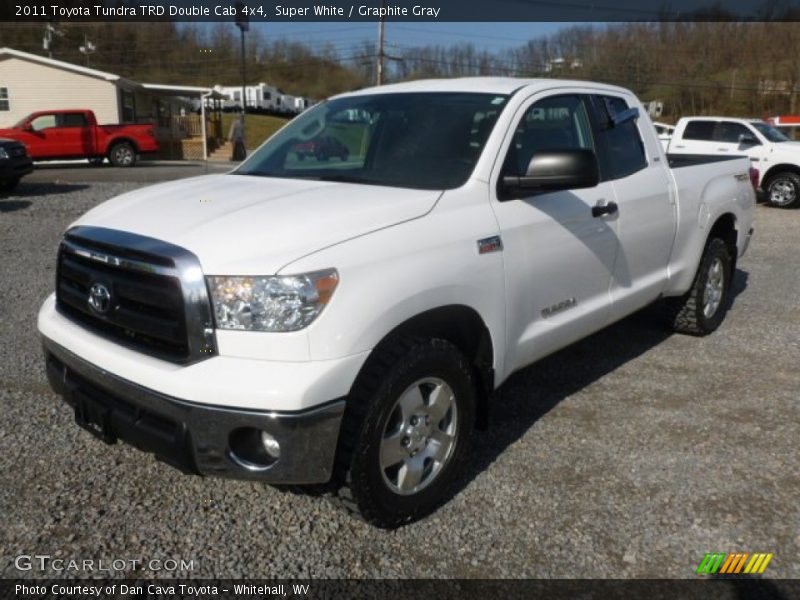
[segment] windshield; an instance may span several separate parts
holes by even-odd
[[[763,121],[755,121],[750,124],[756,129],[769,141],[774,143],[792,141],[788,137],[777,129]]]
[[[433,190],[451,189],[462,185],[471,174],[487,138],[509,97],[504,95],[465,93],[396,93],[345,97],[323,103],[303,113],[264,144],[233,173],[242,175],[339,181]]]

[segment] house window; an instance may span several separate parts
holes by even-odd
[[[120,93],[121,97],[121,114],[123,123],[134,123],[136,122],[134,93],[122,89]]]
[[[10,107],[8,91],[8,87],[0,87],[0,111],[9,111]]]

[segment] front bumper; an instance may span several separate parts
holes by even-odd
[[[82,359],[45,336],[43,342],[48,380],[53,388],[75,409],[77,422],[108,443],[125,441],[188,473],[281,483],[306,484],[327,482],[331,477],[336,446],[345,403],[342,399],[299,412],[256,411],[194,403],[165,395],[114,375]],[[240,432],[261,432],[270,433],[280,444],[280,457],[272,462],[251,460],[248,454],[240,450],[245,437]]]

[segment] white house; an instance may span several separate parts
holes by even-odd
[[[208,148],[208,129],[217,130],[216,123],[203,125],[206,120],[205,115],[198,117],[191,114],[191,100],[217,96],[210,88],[141,83],[110,73],[8,48],[0,48],[0,127],[9,127],[34,111],[64,109],[91,109],[101,124],[126,123],[154,123],[156,135],[163,148],[198,146],[193,155],[185,158],[205,158],[204,148]],[[212,131],[212,137],[222,137],[220,122],[219,131]]]

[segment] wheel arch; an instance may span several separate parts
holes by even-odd
[[[738,257],[738,241],[739,235],[736,216],[729,211],[718,216],[710,230],[704,248],[712,239],[717,238],[721,239],[727,246],[732,261],[731,270],[731,274],[735,273],[737,259]]]
[[[800,176],[800,166],[789,163],[781,163],[772,166],[761,176],[760,185],[764,190],[769,180],[769,179],[782,172],[791,172],[799,176]]]
[[[355,379],[354,388],[364,372],[368,371],[374,358],[380,355],[384,347],[391,344],[397,339],[407,337],[419,337],[444,339],[459,348],[471,364],[475,378],[478,404],[476,425],[484,430],[488,424],[488,403],[495,384],[494,358],[495,354],[493,339],[490,331],[480,314],[472,307],[461,304],[452,304],[429,309],[409,318],[396,326],[383,337],[371,352]]]
[[[108,142],[106,156],[110,156],[111,152],[115,146],[121,143],[129,143],[137,154],[140,152],[139,148],[136,142],[132,138],[121,136],[112,139]]]

